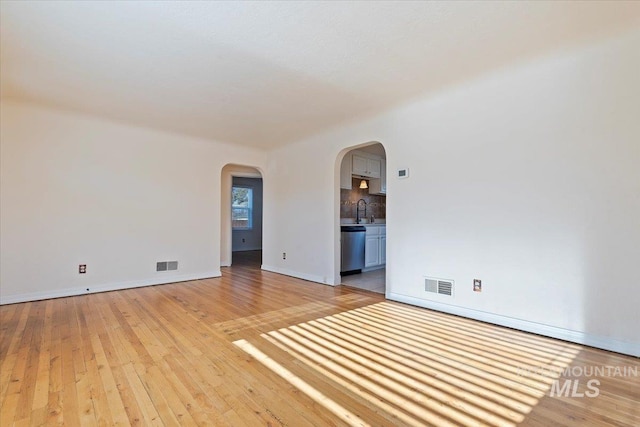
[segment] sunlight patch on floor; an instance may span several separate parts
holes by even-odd
[[[365,427],[370,426],[355,415],[310,385],[299,377],[295,375],[273,359],[262,352],[246,340],[238,340],[233,343],[265,366],[311,398],[339,417],[350,426],[358,426]]]
[[[514,426],[520,423],[550,388],[555,379],[548,372],[560,372],[571,363],[580,350],[580,346],[396,303],[382,302],[262,334],[263,338],[324,376],[365,405],[377,407],[389,419],[412,425],[429,424],[443,426],[465,425]],[[236,341],[237,345],[341,418],[346,411],[328,397],[318,392],[246,341]],[[357,415],[348,413],[347,420],[359,420]]]

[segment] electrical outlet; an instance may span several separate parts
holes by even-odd
[[[78,269],[79,274],[86,274],[86,264],[80,264],[79,267],[79,271]]]
[[[283,252],[282,255],[282,259],[285,260],[286,260],[286,252]]]
[[[481,292],[482,290],[482,284],[480,279],[474,279],[473,282],[473,291],[476,292]]]

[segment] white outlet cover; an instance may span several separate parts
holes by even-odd
[[[397,171],[397,175],[398,179],[405,179],[409,177],[409,168],[399,168]]]

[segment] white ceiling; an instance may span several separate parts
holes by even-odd
[[[547,52],[595,41],[639,26],[640,2],[331,2],[178,2],[150,1],[138,2],[58,1],[2,2],[0,16],[2,96],[62,108],[175,132],[265,148],[279,146],[330,127],[377,113],[417,96]]]

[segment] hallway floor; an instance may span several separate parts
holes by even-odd
[[[262,260],[262,250],[254,250],[250,251],[236,251],[232,252],[232,265],[235,266],[253,267],[259,269],[261,268]]]
[[[383,268],[358,274],[348,275],[341,277],[341,283],[342,285],[384,294],[386,289],[386,269]]]

